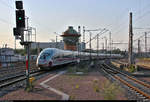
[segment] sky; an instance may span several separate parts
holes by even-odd
[[[48,42],[54,39],[54,41],[56,36],[55,32],[60,35],[63,32],[69,27],[67,26],[73,26],[77,31],[78,26],[81,26],[81,29],[84,25],[86,30],[92,30],[101,28],[101,29],[105,28],[109,30],[108,32],[100,36],[100,42],[100,47],[102,47],[101,45],[104,41],[105,40],[101,38],[105,36],[109,39],[109,32],[111,32],[112,36],[113,42],[123,42],[127,43],[128,42],[128,38],[129,12],[133,12],[133,27],[136,28],[150,28],[149,20],[150,16],[150,0],[23,0],[24,7],[26,15],[27,16],[29,17],[29,26],[32,27],[36,28],[37,32],[37,41],[40,42]],[[16,25],[15,22],[15,0],[0,0],[0,10],[1,14],[0,19],[0,47],[3,47],[4,44],[7,44],[8,47],[14,48],[14,41],[15,37],[13,35],[13,27],[17,26]],[[146,29],[134,29],[133,31],[134,35],[134,40],[143,34],[142,32],[147,31]],[[127,48],[127,45],[116,45],[115,47],[123,48]],[[96,41],[92,41],[92,48],[96,48]],[[86,32],[86,41],[90,40],[89,39],[89,34],[90,33]],[[21,48],[23,47],[19,45],[20,40],[17,40],[17,48]],[[93,37],[99,32],[92,32],[92,37]],[[61,36],[60,38],[59,36],[58,40],[62,40]],[[82,42],[82,38],[81,36],[81,40]],[[88,49],[88,44],[87,47]]]

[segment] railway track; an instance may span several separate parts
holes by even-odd
[[[0,69],[0,73],[9,71],[18,70],[25,70],[26,68],[26,66],[24,65],[20,66],[13,67],[15,66],[7,68],[2,68]],[[33,67],[33,66],[32,65],[32,67]]]
[[[150,101],[150,89],[149,91],[150,85],[146,83],[143,83],[145,82],[139,80],[124,73],[119,71],[119,70],[112,68],[108,65],[104,63],[102,65],[102,69],[107,73],[113,77],[115,79],[119,81],[130,88],[130,89],[134,90],[137,94],[138,95],[139,93],[142,97],[143,95],[143,100],[148,101]]]
[[[26,68],[27,67],[23,65],[21,66],[13,67],[5,68],[1,68],[0,71],[0,81],[7,78],[8,77],[19,75],[21,75],[25,74]],[[30,68],[31,72],[37,70],[38,68],[34,66],[31,66]]]
[[[16,83],[22,81],[26,79],[26,75],[24,74],[20,75],[13,76],[2,80],[0,80],[0,89],[8,86]],[[45,73],[47,72],[43,71],[35,70],[37,71],[32,71],[30,74],[30,76],[37,76]]]

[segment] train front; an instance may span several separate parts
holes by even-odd
[[[47,48],[42,51],[41,52],[38,57],[37,60],[36,64],[38,68],[39,67],[41,69],[49,69],[52,65],[53,64],[52,61],[52,57],[54,53],[53,49],[49,48]]]

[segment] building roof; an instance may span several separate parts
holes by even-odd
[[[75,30],[74,30],[72,26],[68,26],[70,27],[64,32],[64,35],[69,35],[69,34],[73,35],[76,34],[80,34]]]
[[[68,26],[70,27],[63,33],[64,34],[60,36],[64,37],[80,37],[81,35],[75,30],[74,30],[72,26]]]

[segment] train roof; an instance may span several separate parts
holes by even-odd
[[[63,50],[55,48],[46,48],[42,50],[41,53],[46,53],[57,54],[58,55],[64,53],[66,55],[70,54],[74,54],[77,55],[78,53],[78,51],[77,51]],[[90,54],[90,53],[86,52],[79,52],[82,54],[86,55],[90,55]],[[98,55],[102,56],[109,55],[110,55],[110,54],[109,54],[99,53]],[[96,56],[98,54],[96,53],[91,53],[92,56],[93,55]],[[111,54],[111,55],[115,55],[118,56],[121,54]]]

